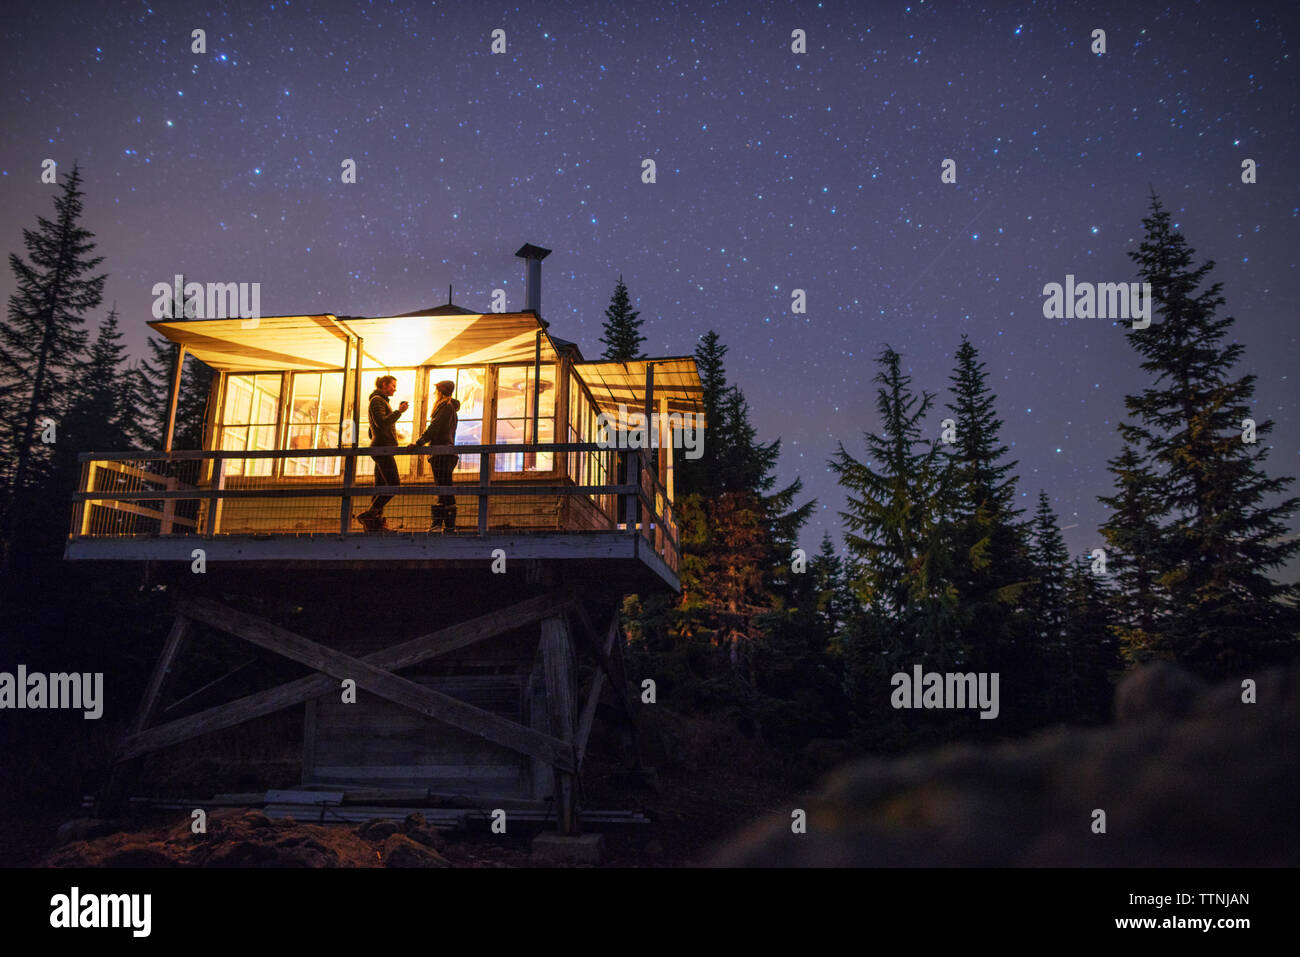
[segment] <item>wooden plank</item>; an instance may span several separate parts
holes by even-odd
[[[337,498],[345,498],[356,494],[356,486],[303,484],[251,488],[226,487],[219,497],[225,501],[276,499],[318,498],[332,502]],[[640,490],[640,486],[619,484],[605,485],[507,484],[498,481],[487,487],[488,498],[527,496],[567,496],[576,497],[597,494],[633,493]],[[210,496],[211,490],[191,487],[181,488],[172,485],[170,490],[140,490],[116,492],[99,491],[74,492],[73,501],[103,500],[124,502],[186,500]],[[387,494],[399,499],[404,497],[423,498],[445,494],[468,496],[479,495],[483,490],[477,485],[464,483],[442,486],[429,483],[410,483],[398,486],[361,486],[363,495]],[[229,476],[234,480],[241,476]]]
[[[468,781],[487,780],[508,781],[517,784],[520,776],[520,765],[445,765],[432,761],[420,764],[413,764],[402,761],[389,764],[371,764],[346,761],[319,765],[316,769],[317,777],[323,782],[345,779],[360,781],[379,780],[404,781],[420,780],[433,781],[445,780]]]
[[[550,762],[555,769],[557,828],[561,834],[575,834],[577,826],[574,803],[574,777],[572,773],[576,766],[572,751],[575,703],[574,680],[574,662],[572,640],[564,618],[556,616],[543,619],[541,626],[541,646],[547,705],[552,737],[570,749],[570,760],[567,767],[555,761]]]
[[[163,501],[163,511],[160,529],[160,534],[167,535],[172,534],[175,515],[176,500],[169,497]],[[166,488],[169,494],[178,491],[178,486],[175,477],[169,477],[166,482]]]
[[[594,718],[605,678],[604,669],[596,668],[579,720],[575,735],[576,761],[580,772],[583,765],[588,738],[594,722]]]
[[[629,687],[626,668],[626,643],[621,627],[620,609],[616,604],[612,611],[608,628],[612,640],[609,657],[611,666],[610,679],[615,688],[615,693],[624,704],[628,718],[623,730],[624,755],[631,758],[633,768],[639,769],[642,765],[638,730],[637,715]]]
[[[321,675],[312,675],[129,736],[123,741],[122,756],[126,757],[145,753],[287,708],[339,689],[336,681]],[[398,670],[519,628],[563,608],[565,600],[543,595],[436,631],[366,656],[363,660],[370,664],[392,670]]]
[[[546,732],[550,728],[549,716],[546,709],[545,680],[542,668],[539,647],[533,673],[527,687],[528,702],[527,721],[535,730]],[[531,796],[535,799],[549,799],[553,797],[555,788],[554,771],[550,766],[536,757],[529,760],[528,779]]]
[[[580,623],[581,627],[578,633],[580,638],[596,658],[602,671],[606,674],[614,688],[616,698],[625,714],[631,720],[635,720],[635,715],[627,696],[626,683],[620,684],[610,653],[613,648],[615,637],[618,633],[618,615],[617,608],[602,642],[590,617],[580,601],[575,600],[571,606]]]
[[[124,501],[120,501],[115,498],[105,499],[88,495],[82,501],[88,517],[90,507],[94,506],[126,512],[161,521],[165,519],[164,512],[130,504]],[[182,516],[178,517],[173,516],[172,523],[195,527],[195,521]],[[83,535],[95,536],[91,532],[83,531]]]
[[[183,642],[190,629],[189,621],[179,613],[175,618],[152,674],[139,710],[130,727],[128,736],[139,733],[145,729],[156,708],[158,696]]]
[[[99,469],[116,472],[139,479],[143,481],[162,485],[168,482],[169,476],[153,473],[124,464],[124,462],[111,461],[98,461],[94,463]],[[184,483],[178,483],[177,488],[194,488]],[[88,490],[94,490],[92,485]]]
[[[187,353],[187,347],[182,344],[176,344],[177,351],[176,360],[169,392],[169,399],[164,446],[164,453],[171,453],[173,449],[173,441],[179,393],[183,372],[184,363]]]
[[[266,803],[295,803],[313,805],[325,804],[338,805],[342,804],[346,793],[341,791],[294,790],[267,790],[264,799]]]
[[[351,679],[361,688],[395,703],[520,752],[544,758],[557,767],[572,772],[575,766],[570,736],[566,739],[545,735],[395,675],[389,671],[302,637],[254,616],[203,598],[188,597],[179,601],[184,614],[340,680]]]

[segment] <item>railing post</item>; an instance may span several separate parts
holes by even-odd
[[[351,515],[351,497],[350,493],[355,484],[356,456],[355,446],[348,455],[346,449],[339,449],[346,455],[343,471],[343,488],[340,507],[340,534],[344,536],[349,534]]]
[[[169,498],[164,500],[163,507],[163,515],[160,527],[160,534],[169,535],[173,533],[176,504],[177,499]],[[166,490],[175,491],[178,487],[178,482],[174,473],[175,463],[169,461],[167,479],[165,485]]]
[[[628,532],[634,536],[637,531],[637,520],[639,513],[639,494],[636,490],[625,495],[625,518]],[[639,489],[640,479],[639,450],[629,450],[626,459],[626,473],[623,484],[627,486],[635,486]]]
[[[82,510],[80,528],[80,535],[85,536],[91,533],[91,516],[93,507],[90,500],[80,503]],[[93,460],[87,463],[86,478],[83,491],[90,493],[95,491],[95,486],[97,466]]]
[[[490,476],[489,459],[487,452],[480,452],[479,479],[479,493],[477,503],[477,526],[479,535],[486,535],[488,528],[488,513],[489,501],[487,491]]]
[[[223,457],[218,454],[213,456],[213,475],[209,494],[208,525],[206,537],[213,538],[218,531],[222,504],[220,495],[224,488],[225,475]]]

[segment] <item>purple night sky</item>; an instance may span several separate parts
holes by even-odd
[[[4,252],[22,252],[21,229],[52,213],[53,187],[39,183],[43,158],[83,165],[86,217],[109,275],[103,311],[116,301],[133,353],[142,354],[155,284],[180,272],[193,281],[261,282],[261,314],[391,315],[445,302],[448,283],[458,304],[487,312],[492,288],[505,288],[508,309],[523,309],[523,263],[512,254],[525,241],[555,250],[543,265],[542,310],[553,331],[598,357],[602,315],[620,272],[642,314],[648,355],[689,354],[709,327],[729,346],[728,375],[746,391],[761,439],[782,438],[781,484],[801,475],[820,512],[804,534],[810,550],[826,529],[838,539],[842,494],[825,464],[839,440],[861,457],[863,432],[875,429],[873,358],[885,342],[902,352],[914,386],[946,394],[953,353],[965,332],[985,359],[1028,509],[1046,488],[1073,554],[1097,546],[1123,394],[1144,383],[1137,356],[1109,319],[1045,320],[1041,290],[1050,281],[1129,282],[1150,186],[1156,189],[1201,259],[1214,258],[1249,371],[1258,375],[1256,418],[1276,420],[1269,475],[1300,472],[1295,317],[1300,190],[1285,166],[1298,156],[1296,4],[1174,3],[1165,4],[885,3],[488,4],[280,3],[216,4],[8,2],[0,16],[4,79],[0,179]],[[790,313],[794,288],[807,290],[807,315]],[[489,54],[493,29],[506,30],[507,53]],[[957,161],[957,184],[939,182],[944,158]],[[341,162],[356,159],[357,184],[340,183]],[[1240,182],[1244,158],[1258,162],[1258,183]],[[191,53],[192,29],[207,30],[207,53]],[[656,160],[658,183],[641,183],[642,159]],[[807,31],[807,54],[790,52],[793,29]],[[1105,30],[1107,53],[1090,53],[1092,30]],[[7,299],[15,284],[4,269],[0,291]]]

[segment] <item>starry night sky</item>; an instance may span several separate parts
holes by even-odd
[[[1049,492],[1073,554],[1098,546],[1123,394],[1144,384],[1136,354],[1108,319],[1044,320],[1041,289],[1049,281],[1129,282],[1150,187],[1155,187],[1200,258],[1214,258],[1246,357],[1238,371],[1258,374],[1257,419],[1276,419],[1269,474],[1300,472],[1295,317],[1300,222],[1296,4],[1176,3],[1163,4],[701,3],[490,4],[282,3],[7,3],[0,17],[4,83],[0,129],[0,228],[5,252],[21,251],[21,229],[52,213],[53,187],[38,182],[43,158],[83,164],[87,224],[106,259],[105,309],[116,300],[133,351],[142,353],[154,284],[182,271],[189,280],[260,282],[262,315],[320,313],[386,316],[447,301],[487,312],[492,288],[506,289],[509,309],[523,309],[523,263],[512,254],[525,241],[555,250],[543,265],[542,312],[553,332],[598,357],[602,314],[621,272],[642,315],[649,355],[687,355],[709,327],[729,346],[728,374],[747,394],[762,439],[783,439],[782,484],[799,475],[820,506],[804,544],[838,531],[843,498],[825,464],[839,440],[861,457],[863,432],[877,428],[873,358],[887,342],[903,353],[915,387],[940,392],[936,431],[959,336],[968,334],[985,360],[1030,510],[1041,487]],[[507,31],[507,54],[489,54],[492,29]],[[1242,159],[1257,160],[1258,183],[1240,183]],[[794,288],[807,290],[807,315],[790,313]],[[939,182],[944,158],[957,160],[957,184]],[[358,161],[358,183],[339,182],[345,158]],[[192,29],[207,30],[207,54],[191,53]],[[641,183],[642,159],[656,160],[658,183]],[[793,29],[807,31],[807,54],[790,52]],[[1089,52],[1095,28],[1106,30],[1107,53]],[[0,294],[9,297],[14,277],[4,269]]]

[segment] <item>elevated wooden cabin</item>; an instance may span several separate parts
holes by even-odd
[[[563,831],[575,828],[572,785],[605,680],[630,719],[616,606],[622,593],[676,589],[679,548],[673,506],[680,425],[703,427],[702,387],[692,357],[615,362],[585,360],[576,344],[554,337],[540,315],[540,263],[549,251],[527,244],[516,254],[528,261],[528,310],[482,314],[450,304],[384,317],[311,315],[154,321],[153,328],[179,346],[164,452],[86,452],[65,555],[70,560],[149,561],[178,591],[177,620],[136,723],[118,755],[122,760],[284,707],[305,703],[304,782],[348,786],[407,786],[479,800],[491,797],[555,802]],[[316,677],[150,728],[169,666],[196,621],[313,667]],[[380,374],[398,378],[393,403],[410,402],[397,430],[400,486],[375,488],[366,417],[369,396]],[[427,422],[435,382],[451,379],[461,406],[454,450],[460,457],[451,488],[436,487],[426,457],[437,449],[409,447]],[[186,355],[214,369],[200,450],[171,448],[182,367]],[[387,533],[369,535],[354,519],[377,491],[390,492]],[[430,533],[430,505],[445,492],[456,495],[459,535]],[[302,620],[312,639],[266,620],[266,597],[309,609]],[[599,679],[580,710],[574,687],[576,648],[592,652]],[[649,448],[615,449],[607,439],[644,423]],[[363,598],[377,589],[399,596],[383,614]],[[357,704],[343,704],[338,687],[349,678],[362,690]],[[619,429],[602,434],[602,414]]]

